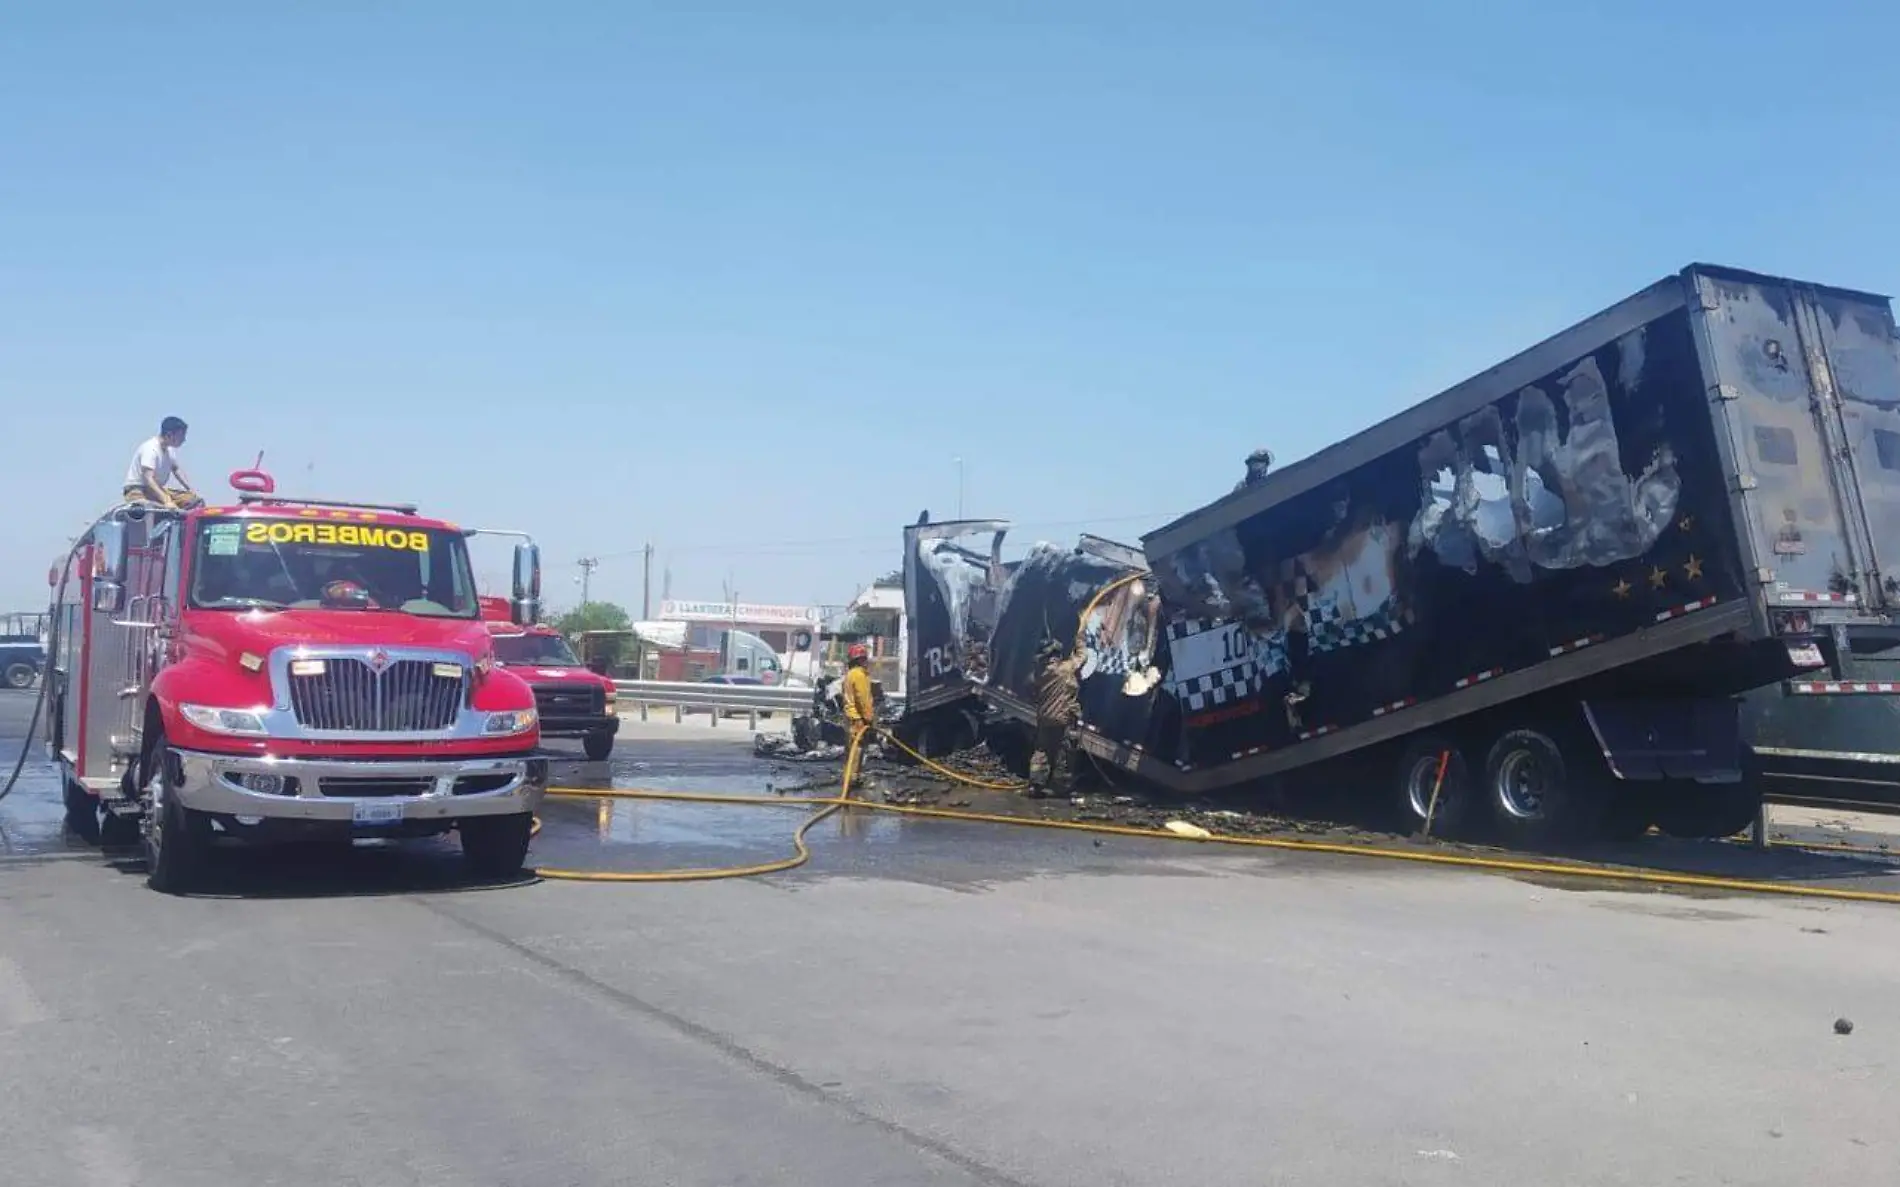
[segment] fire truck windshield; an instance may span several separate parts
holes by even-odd
[[[504,665],[536,665],[554,667],[579,667],[580,663],[565,639],[558,635],[524,634],[495,636],[493,640],[496,659]]]
[[[271,609],[385,610],[434,617],[476,618],[479,606],[462,535],[447,530],[352,523],[245,517],[213,517],[198,521],[190,580],[190,604],[196,608],[218,610]]]

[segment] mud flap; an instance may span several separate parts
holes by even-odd
[[[1612,773],[1619,779],[1632,781],[1681,780],[1702,783],[1736,783],[1742,779],[1741,706],[1734,698],[1592,700],[1583,705],[1590,728]]]

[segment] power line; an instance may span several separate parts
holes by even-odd
[[[727,544],[697,544],[661,549],[667,556],[745,553],[781,554],[831,549],[857,554],[889,550],[899,546],[901,534],[892,533],[887,535],[822,538]],[[1116,523],[1147,522],[1159,525],[1179,517],[1180,512],[1162,512],[1135,515],[1099,516],[1065,520],[1011,522],[1010,531],[1015,535],[1027,530],[1080,527]],[[654,546],[648,545],[641,548],[599,554],[595,562],[642,556]]]

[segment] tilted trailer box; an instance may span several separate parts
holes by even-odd
[[[1101,545],[1066,562],[1132,578],[1096,602],[1083,581],[1055,582],[1042,606],[1003,590],[988,701],[1005,717],[1026,720],[1023,675],[1002,659],[1005,635],[1078,633],[1084,644],[1082,749],[1173,793],[1207,794],[1277,778],[1310,778],[1342,795],[1379,795],[1407,820],[1451,832],[1482,814],[1512,843],[1661,829],[1682,836],[1728,835],[1754,819],[1760,785],[1745,777],[1740,698],[1754,689],[1812,699],[1890,696],[1900,685],[1851,678],[1859,665],[1900,645],[1900,458],[1900,362],[1887,298],[1699,264],[1661,281],[1454,388],[1143,537],[1145,564]]]

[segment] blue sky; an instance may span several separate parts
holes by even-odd
[[[1090,530],[1126,540],[1229,489],[1257,444],[1291,461],[1457,381],[1695,259],[1884,291],[1900,287],[1893,10],[1840,5],[1816,17],[1754,1],[1574,4],[1505,17],[1413,5],[1131,4],[196,4],[6,6],[0,49],[0,392],[13,513],[0,519],[0,609],[40,605],[51,554],[113,496],[134,446],[169,412],[193,422],[184,465],[205,488],[262,450],[286,490],[413,501],[458,522],[530,529],[545,545],[553,601],[575,601],[574,558],[600,555],[595,594],[638,605],[641,543],[651,540],[678,597],[837,602],[898,560],[898,529],[921,509],[953,514],[962,457],[968,513],[1014,518],[1023,541]]]

